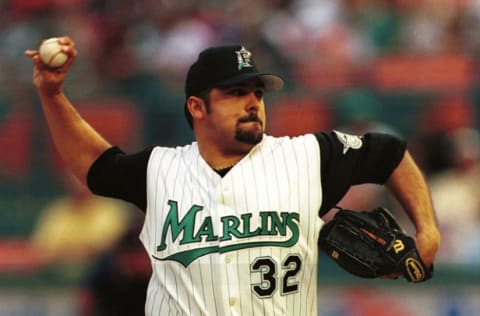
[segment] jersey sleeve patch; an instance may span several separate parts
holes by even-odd
[[[343,149],[342,153],[345,155],[350,148],[353,149],[359,149],[361,148],[363,144],[362,137],[345,133],[335,130],[334,131],[338,139],[343,145]]]

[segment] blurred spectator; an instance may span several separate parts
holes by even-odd
[[[464,1],[464,5],[462,9],[462,14],[459,23],[461,30],[462,30],[463,40],[459,43],[464,50],[470,52],[471,55],[478,58],[480,55],[480,39],[478,36],[478,30],[480,26],[480,1]]]
[[[79,315],[90,316],[120,316],[143,315],[144,311],[147,287],[151,272],[151,268],[149,259],[138,237],[142,226],[142,221],[140,217],[138,221],[134,221],[114,246],[103,253],[96,259],[87,274],[84,287],[84,291],[80,297],[82,313]]]
[[[5,100],[1,100],[2,97],[0,92],[0,148],[3,153],[0,158],[0,180],[4,177],[13,182],[20,182],[28,179],[32,163],[33,141],[35,132],[34,113],[32,109],[32,101],[33,97],[28,89],[24,89],[8,84],[5,86],[9,93],[5,96]]]
[[[334,107],[336,112],[337,122],[337,129],[353,134],[361,135],[367,132],[377,132],[395,134],[400,134],[395,130],[382,120],[386,117],[385,113],[389,111],[388,105],[383,104],[374,91],[368,89],[356,88],[357,89],[352,89],[339,95],[334,102]]]
[[[432,101],[420,110],[416,124],[415,139],[416,152],[419,156],[422,162],[423,167],[427,175],[432,175],[454,166],[454,156],[456,153],[450,138],[453,132],[465,128],[471,128],[475,126],[476,118],[474,105],[465,95],[456,93],[452,94],[446,93],[435,96]]]
[[[267,133],[276,136],[283,136],[287,135],[292,137],[321,130],[330,130],[334,120],[330,106],[323,100],[310,95],[291,94],[274,100],[268,107],[268,116]]]
[[[423,1],[397,1],[401,4],[397,7],[398,11],[402,16],[402,21],[400,27],[400,37],[401,39],[399,49],[410,54],[435,54],[459,51],[459,40],[461,40],[462,32],[458,22],[462,17],[465,1],[447,0],[425,0]]]
[[[354,0],[356,1],[343,1],[343,15],[346,22],[356,34],[357,40],[361,46],[359,46],[362,50],[357,53],[357,57],[365,56],[374,57],[383,54],[393,52],[398,49],[399,39],[400,15],[398,10],[396,10],[396,3],[393,1],[376,0],[370,1]]]
[[[269,41],[290,64],[292,79],[296,81],[298,87],[313,92],[334,90],[352,86],[357,79],[357,73],[364,64],[369,55],[364,49],[366,46],[360,34],[344,20],[341,2],[324,0],[320,1],[303,0],[301,1],[294,1],[285,9],[275,14],[265,22],[264,29],[265,38]]]
[[[87,263],[101,252],[112,247],[125,230],[129,221],[127,206],[122,202],[93,195],[71,175],[65,175],[65,182],[66,194],[52,201],[41,210],[37,223],[32,232],[31,239],[33,245],[39,249],[46,258],[47,262],[72,263]]]
[[[480,196],[478,190],[478,184],[480,177],[480,133],[473,129],[461,128],[448,134],[448,139],[452,153],[452,167],[430,177],[429,181],[431,188],[432,197],[437,214],[442,236],[442,244],[438,254],[438,261],[444,263],[467,264],[480,263],[480,236],[477,231],[480,223]]]

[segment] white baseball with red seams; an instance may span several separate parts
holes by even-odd
[[[61,67],[68,59],[68,55],[62,51],[62,45],[58,42],[59,38],[49,38],[41,43],[39,50],[40,57],[43,63],[49,67],[54,68]]]

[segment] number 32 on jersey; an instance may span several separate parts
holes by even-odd
[[[261,298],[271,297],[279,287],[282,295],[287,295],[298,291],[298,283],[296,276],[301,269],[302,265],[301,257],[297,254],[289,254],[280,264],[270,257],[257,257],[252,263],[250,269],[251,273],[260,273],[260,282],[252,284],[252,291]]]

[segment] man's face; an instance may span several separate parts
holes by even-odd
[[[208,108],[208,117],[209,123],[217,135],[222,138],[229,139],[231,135],[237,141],[249,145],[254,145],[261,142],[265,128],[265,110],[263,98],[264,92],[262,81],[256,80],[252,80],[246,82],[220,88],[212,88],[210,95],[210,100]]]

